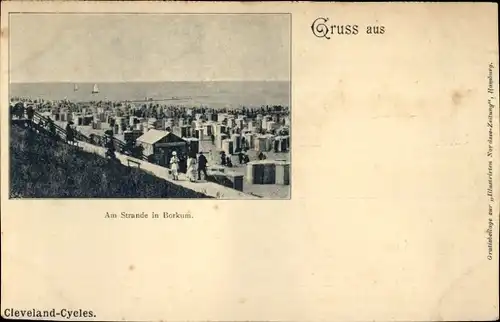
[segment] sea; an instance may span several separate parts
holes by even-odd
[[[206,81],[202,82],[147,82],[97,83],[10,83],[10,97],[21,97],[34,99],[55,100],[65,99],[76,102],[100,101],[104,100],[115,101],[125,101],[144,100],[148,98],[155,100],[162,100],[155,103],[166,105],[189,106],[203,106],[211,108],[225,108],[254,107],[279,105],[290,107],[290,81]],[[95,84],[98,86],[99,93],[92,93]]]

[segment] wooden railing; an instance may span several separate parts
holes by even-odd
[[[58,125],[52,120],[36,111],[34,111],[33,115],[33,119],[31,120],[38,130],[60,138],[66,141],[67,137],[67,131],[62,127]],[[78,131],[74,130],[74,140],[85,142],[94,145],[101,146],[105,147],[109,139],[109,137],[96,134],[92,134],[91,137],[85,135]],[[113,143],[116,151],[123,153],[127,153],[128,149],[125,143],[121,141],[114,137],[112,137]],[[139,159],[147,161],[149,159],[143,154],[134,157]],[[26,110],[23,115],[27,117]],[[55,131],[51,131],[52,127]]]
[[[35,111],[33,116],[33,120],[34,122],[39,124],[43,123],[44,127],[50,131],[50,127],[54,127],[55,128],[55,132],[59,137],[63,138],[67,138],[67,130],[58,125],[52,120]],[[90,139],[78,131],[74,131],[75,139],[81,141],[85,142],[90,143]]]

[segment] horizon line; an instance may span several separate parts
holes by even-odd
[[[96,81],[98,80],[90,81],[74,81],[70,80],[56,81],[51,80],[47,81],[9,81],[9,84],[32,84],[55,83],[68,83],[93,84],[97,83],[101,84],[110,83],[147,83],[170,82],[175,82],[179,83],[184,82],[229,82],[290,82],[290,79],[275,79],[271,80],[143,80],[121,81]]]

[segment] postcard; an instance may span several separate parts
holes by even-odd
[[[498,318],[499,174],[499,104],[498,5],[491,3],[324,3],[264,2],[2,1],[1,20],[1,177],[2,317],[16,319],[112,321],[394,321],[492,320]]]

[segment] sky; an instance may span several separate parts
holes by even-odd
[[[285,14],[249,15],[204,15],[112,14],[11,14],[10,19],[10,82],[110,82],[133,81],[207,81],[214,80],[241,81],[251,80],[258,81],[289,80],[290,70],[290,16]]]

